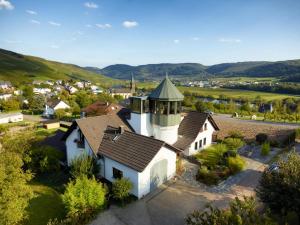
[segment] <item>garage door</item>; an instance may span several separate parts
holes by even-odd
[[[150,191],[154,190],[155,189],[160,185],[166,181],[167,179],[167,169],[168,161],[165,159],[158,162],[153,165],[150,171]]]

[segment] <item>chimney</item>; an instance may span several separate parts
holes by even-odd
[[[118,132],[119,134],[123,134],[125,130],[124,128],[125,127],[121,125],[120,127],[119,125]]]

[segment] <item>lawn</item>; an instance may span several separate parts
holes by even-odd
[[[28,221],[24,224],[29,225],[46,225],[49,220],[54,218],[63,219],[65,215],[65,213],[64,206],[60,197],[60,193],[58,192],[53,188],[37,182],[35,182],[31,184],[31,186],[34,191],[35,196],[30,202],[30,204],[27,210],[28,210],[29,216]]]

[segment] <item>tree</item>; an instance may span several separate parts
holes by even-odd
[[[58,109],[56,110],[55,111],[55,118],[59,119],[59,120],[65,117],[67,113],[66,113],[65,109]]]
[[[39,113],[43,111],[45,103],[45,99],[43,95],[35,95],[28,100],[29,102],[29,109],[34,113]]]
[[[91,104],[92,103],[92,99],[89,96],[85,91],[78,91],[76,94],[76,103],[81,107],[79,108],[83,108]]]
[[[23,89],[23,96],[28,99],[33,97],[34,93],[33,91],[33,87],[30,85],[26,85]]]
[[[64,193],[62,196],[62,200],[64,204],[67,211],[67,217],[82,217],[91,216],[105,208],[106,204],[106,198],[105,198],[107,191],[103,184],[96,181],[95,178],[88,179],[85,175],[80,177],[76,178],[76,180],[72,181],[68,184]]]
[[[197,101],[195,105],[197,111],[200,112],[205,112],[206,108],[205,103],[202,101]]]
[[[20,109],[20,102],[15,98],[11,98],[6,100],[1,100],[0,105],[1,105],[1,109],[6,112],[18,110]]]
[[[99,173],[99,166],[94,158],[86,154],[81,154],[72,160],[70,168],[70,172],[71,176],[75,178],[83,176],[86,176],[90,178]]]
[[[24,172],[22,169],[23,163],[21,157],[17,153],[5,151],[1,152],[0,163],[0,224],[7,225],[19,224],[22,221],[27,218],[26,208],[28,207],[30,199],[33,197],[33,193],[30,187],[27,183],[32,177],[31,173]]]
[[[120,178],[122,179],[117,179],[113,182],[112,189],[112,194],[115,199],[120,200],[124,203],[124,199],[126,199],[130,194],[130,192],[133,187],[133,185],[131,181],[127,178]]]
[[[271,171],[265,170],[262,176],[257,189],[257,194],[261,201],[267,205],[275,214],[283,215],[284,216],[293,211],[298,215],[298,219],[300,219],[300,157],[297,153],[293,152],[289,154],[287,161],[281,159],[278,163],[279,170],[275,171]]]
[[[222,210],[211,206],[207,206],[208,210],[200,211],[195,211],[187,216],[186,221],[187,225],[254,225],[252,224],[259,225],[270,225],[274,224],[270,218],[264,213],[258,212],[256,203],[254,197],[245,197],[242,201],[236,197],[230,204],[230,208],[227,210]]]

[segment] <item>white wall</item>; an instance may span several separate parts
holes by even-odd
[[[104,177],[108,180],[112,182],[116,181],[115,180],[113,177],[113,167],[123,172],[123,177],[125,178],[129,178],[129,179],[133,184],[133,188],[131,192],[134,195],[138,197],[139,190],[138,189],[139,186],[138,181],[139,183],[138,179],[139,177],[138,172],[128,167],[109,158],[105,157],[104,158],[104,172],[105,176]]]
[[[61,109],[67,109],[71,107],[65,103],[66,102],[60,101],[54,108],[54,110]]]
[[[104,168],[104,171],[100,174],[104,173],[104,177],[109,181],[114,182],[115,180],[113,177],[113,167],[123,172],[123,177],[129,179],[133,184],[133,188],[131,194],[135,195],[136,197],[141,198],[150,192],[150,175],[151,167],[157,162],[164,159],[168,160],[167,173],[167,180],[171,179],[176,173],[176,153],[164,147],[163,146],[160,150],[144,170],[140,173],[131,168],[126,166],[111,159],[106,157],[105,157],[97,162],[101,163],[105,163],[103,167],[102,164],[100,168]]]
[[[139,173],[139,193],[138,198],[140,198],[144,196],[150,192],[150,175],[151,167],[156,163],[164,159],[168,160],[167,171],[167,178],[168,180],[175,176],[176,172],[176,157],[177,157],[175,152],[164,147],[163,146],[160,150],[148,165],[143,172]]]
[[[211,145],[212,141],[212,135],[215,130],[211,123],[207,120],[204,122],[207,123],[207,130],[204,130],[204,124],[203,127],[203,131],[199,133],[195,140],[194,140],[190,146],[187,150],[185,150],[184,154],[187,155],[191,155],[195,154],[203,149],[208,147]],[[202,146],[200,149],[199,145],[199,141],[202,140]],[[196,151],[195,148],[195,142],[198,142],[198,145]],[[206,145],[204,145],[204,138],[206,138]]]
[[[78,135],[78,128],[76,129],[74,129],[71,134],[70,134],[66,140],[66,145],[67,163],[69,167],[71,163],[74,158],[84,153],[86,153],[89,155],[94,156],[94,154],[88,143],[86,139],[84,140],[85,142],[85,149],[79,148],[78,149],[77,144],[74,140],[79,138]]]
[[[129,121],[128,119],[128,122],[134,130],[136,133],[144,135],[149,137],[153,135],[153,129],[150,120],[150,113],[145,113],[141,114],[135,113],[131,113],[131,117]]]
[[[19,122],[23,121],[23,114],[20,114],[16,115],[7,115],[6,117],[0,118],[0,124],[10,123],[15,122]]]
[[[160,140],[164,141],[169,144],[173,144],[177,141],[178,137],[178,129],[179,125],[171,126],[167,127],[163,127],[155,125],[153,125],[153,134],[155,138]]]

